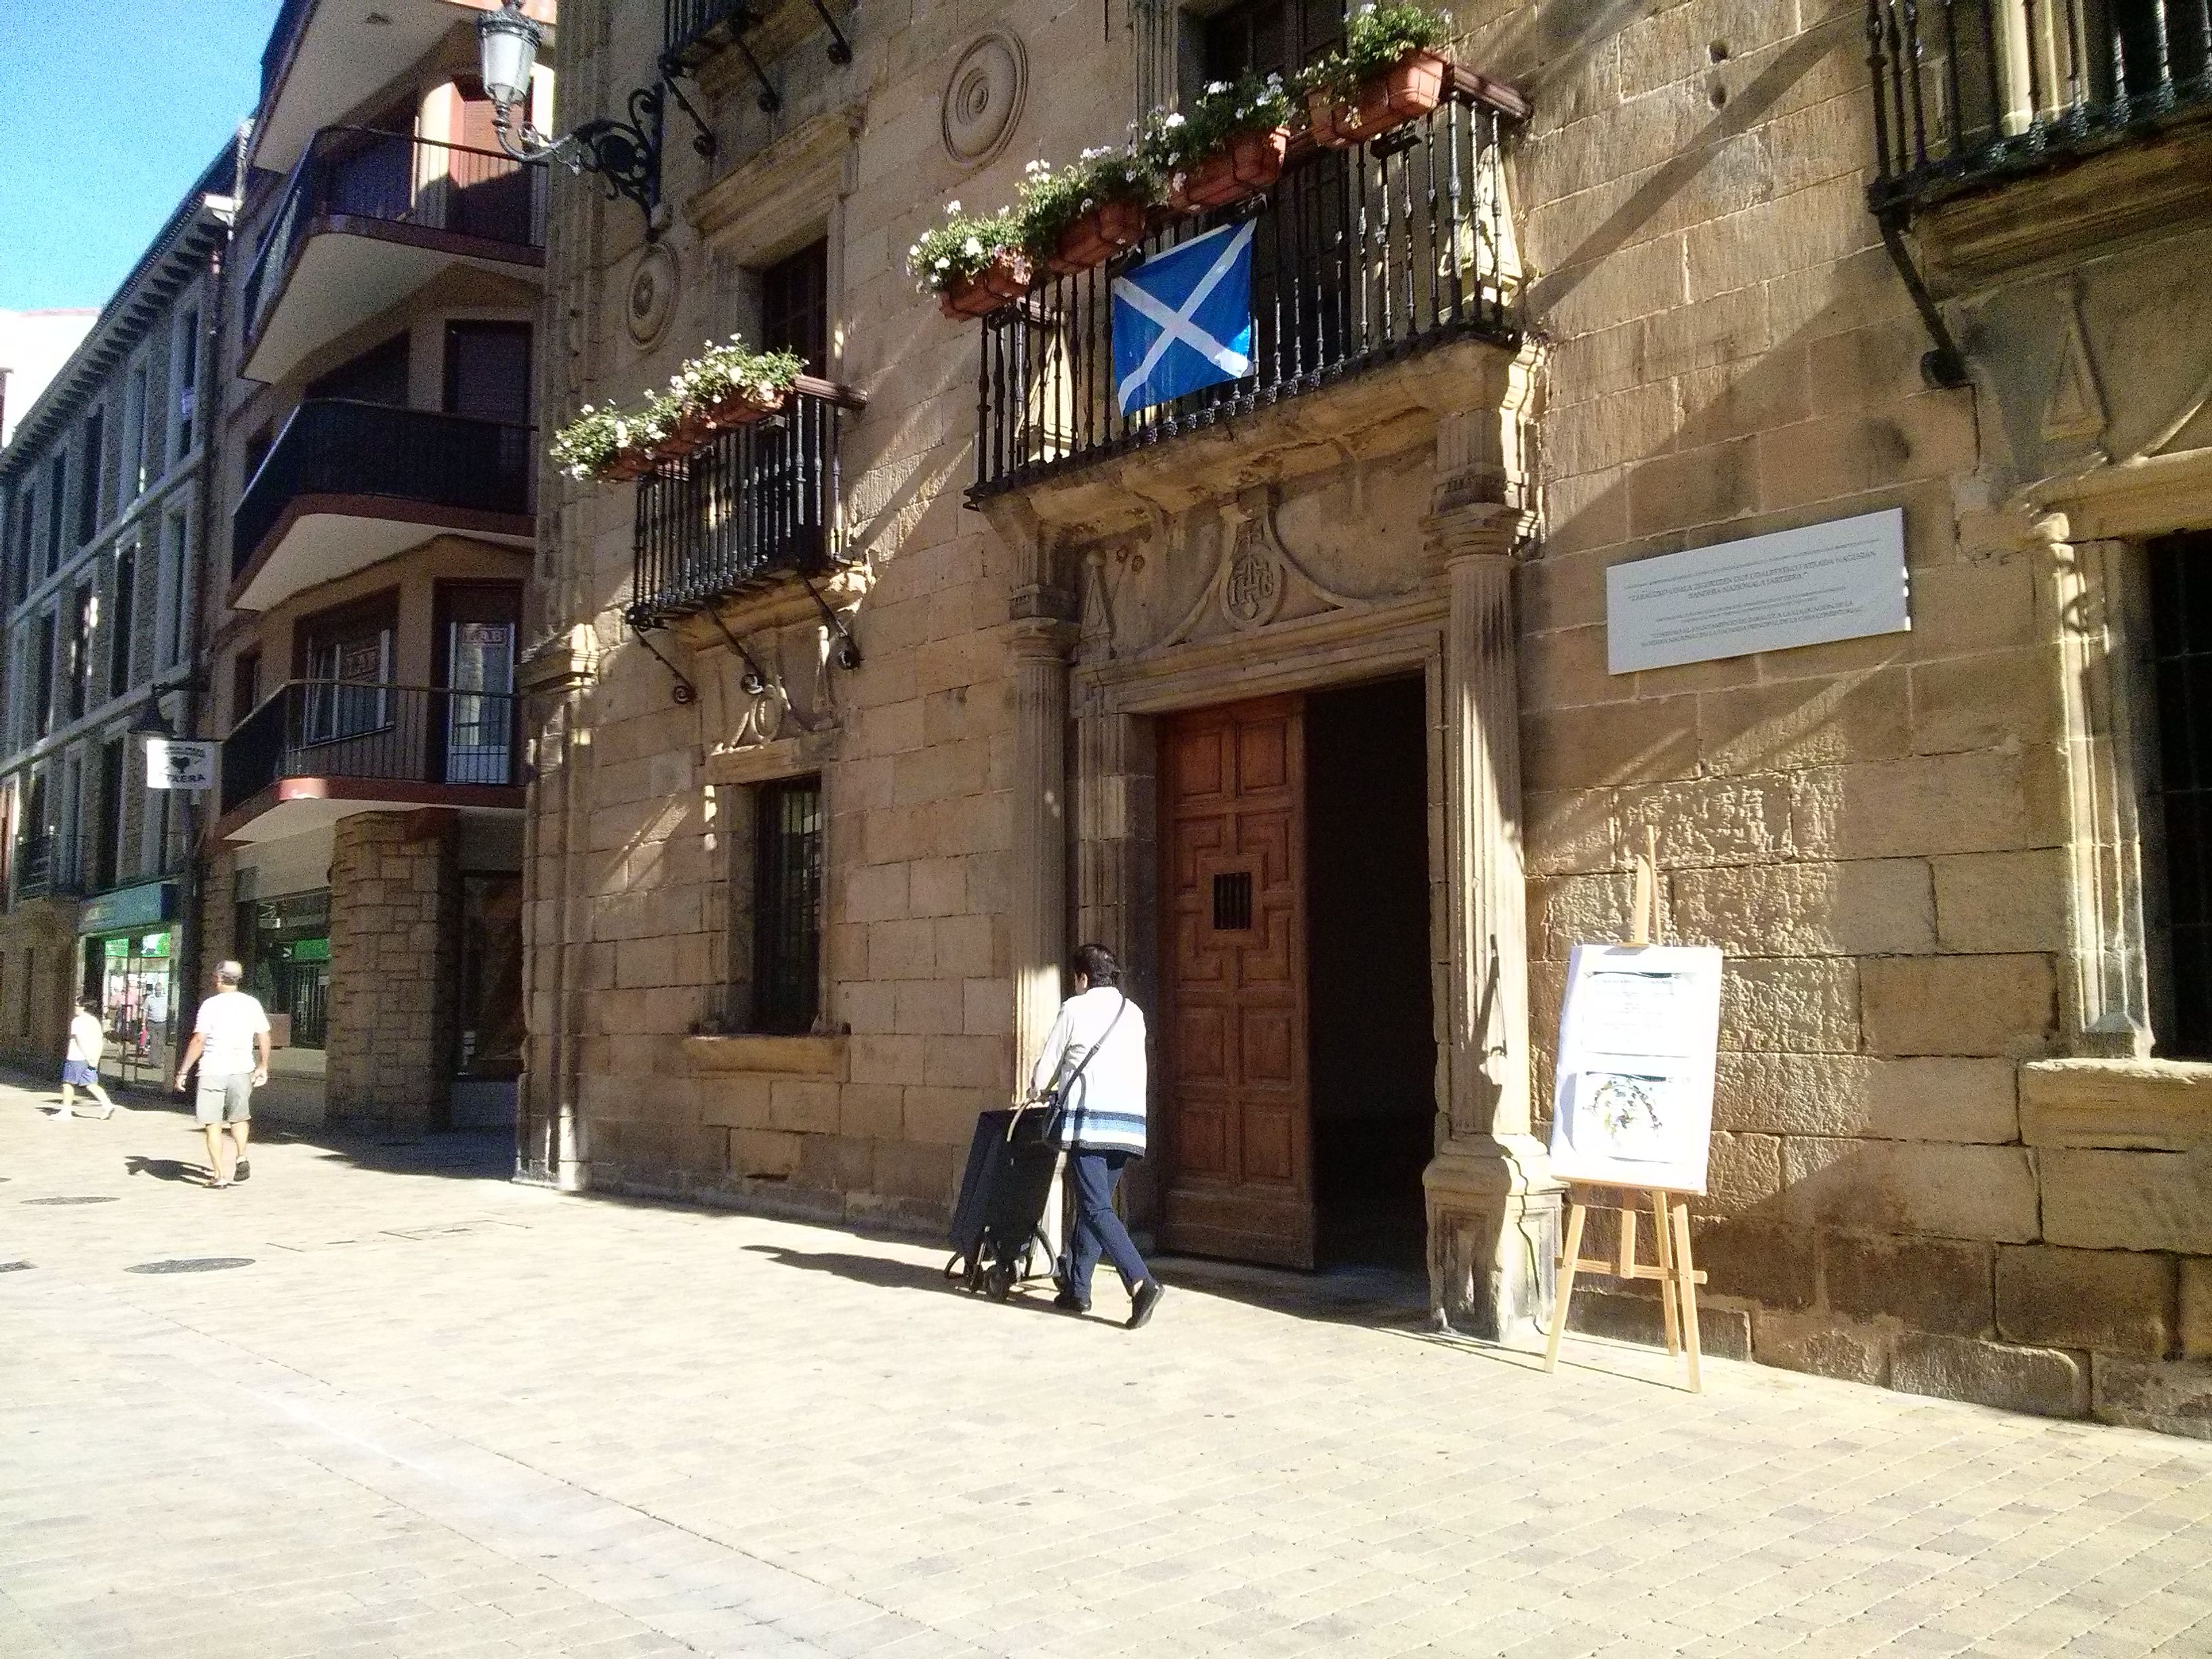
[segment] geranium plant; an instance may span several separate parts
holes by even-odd
[[[907,268],[921,292],[943,294],[976,281],[998,257],[1016,246],[1021,240],[1014,214],[1005,209],[991,214],[965,214],[957,200],[946,204],[945,222],[925,233],[908,250]]]
[[[1085,149],[1074,163],[1056,171],[1042,161],[1029,162],[1018,190],[1018,204],[1014,211],[1020,244],[1034,258],[1059,263],[1060,246],[1085,217],[1109,208],[1135,209],[1139,222],[1144,210],[1161,199],[1162,182],[1158,168],[1137,146]]]
[[[1158,173],[1164,176],[1221,151],[1231,138],[1244,133],[1269,131],[1289,125],[1294,108],[1292,97],[1279,73],[1262,77],[1249,73],[1235,82],[1216,81],[1206,85],[1182,112],[1155,112],[1140,129],[1136,147]]]
[[[1449,37],[1453,26],[1449,16],[1418,3],[1376,4],[1370,2],[1347,19],[1343,45],[1316,63],[1300,78],[1304,89],[1345,96],[1392,69],[1412,52],[1437,51]]]

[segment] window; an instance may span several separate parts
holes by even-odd
[[[243,447],[242,457],[241,487],[250,487],[274,445],[276,434],[273,422],[264,422],[248,436]]]
[[[30,584],[36,496],[35,487],[27,476],[20,485],[9,527],[11,533],[7,595],[9,604],[19,603],[27,592]]]
[[[801,359],[804,373],[819,377],[825,373],[828,343],[828,245],[826,240],[818,240],[762,272],[762,337],[764,350],[791,350]]]
[[[231,714],[233,726],[241,722],[258,707],[260,701],[260,653],[258,649],[248,649],[240,652],[234,659],[232,668]]]
[[[183,514],[173,514],[166,520],[156,592],[156,641],[154,672],[159,672],[174,665],[180,656],[185,597],[184,580],[187,520]]]
[[[1245,73],[1279,73],[1288,78],[1341,39],[1344,9],[1340,0],[1240,0],[1199,22],[1199,66],[1203,81],[1235,80]]]
[[[518,426],[530,425],[532,405],[532,327],[527,323],[450,322],[446,329],[443,400],[445,412]]]
[[[131,684],[132,635],[135,619],[139,549],[135,542],[118,549],[115,560],[113,618],[110,630],[108,694],[111,698],[122,696]]]
[[[68,476],[68,459],[65,450],[58,449],[49,460],[49,479],[47,493],[47,545],[44,574],[51,576],[59,568]]]
[[[246,974],[245,988],[261,1000],[275,1024],[282,1024],[284,1046],[319,1050],[325,1044],[330,970],[330,906],[327,890],[271,900],[240,902],[236,912],[235,948]]]
[[[185,312],[179,322],[175,347],[175,374],[177,422],[173,456],[181,459],[192,447],[196,410],[200,323],[200,314],[197,307]]]
[[[388,596],[312,619],[303,625],[301,670],[308,683],[302,737],[308,743],[336,741],[382,730],[392,722],[391,682],[397,606],[395,597]]]
[[[753,1027],[763,1032],[804,1032],[811,1029],[818,1013],[823,857],[822,790],[818,776],[763,785],[757,794],[752,950]]]
[[[135,368],[130,379],[124,417],[123,476],[120,494],[125,500],[134,500],[144,491],[150,481],[147,445],[149,370],[143,362]]]
[[[2156,805],[2163,822],[2165,852],[2165,909],[2171,981],[2170,1012],[2160,1022],[2159,1052],[2168,1058],[2212,1059],[2212,535],[2200,534],[2155,541],[2148,550],[2156,732]]]
[[[306,386],[302,399],[339,399],[369,403],[394,407],[406,407],[409,402],[411,361],[410,336],[403,331],[357,356]],[[249,456],[248,477],[258,459]]]
[[[83,428],[76,540],[79,547],[92,540],[101,520],[101,501],[104,467],[104,410],[95,409],[87,418]]]
[[[38,622],[32,664],[32,684],[36,711],[34,738],[46,737],[52,730],[55,701],[58,640],[58,618],[52,610],[42,612]]]
[[[73,720],[82,716],[90,706],[92,688],[94,683],[94,643],[99,624],[99,605],[96,590],[91,583],[81,583],[75,591],[72,605],[68,667],[69,688],[67,717]]]
[[[113,887],[119,878],[125,789],[125,740],[117,736],[103,745],[100,762],[100,790],[95,842],[91,851],[91,866],[85,872],[94,890],[104,890]]]

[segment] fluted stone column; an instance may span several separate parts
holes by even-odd
[[[1519,514],[1486,502],[1439,513],[1431,524],[1448,564],[1450,600],[1444,674],[1449,975],[1448,1094],[1437,1155],[1425,1173],[1431,1308],[1438,1320],[1495,1340],[1533,1342],[1550,1307],[1560,1197],[1542,1147],[1531,1134],[1531,1063],[1519,774],[1516,638],[1511,587]]]
[[[1056,617],[1024,617],[1012,623],[1011,651],[1015,705],[1014,814],[1011,907],[1017,1080],[1041,1048],[1062,1000],[1061,966],[1067,954],[1066,907],[1068,658],[1074,630]]]

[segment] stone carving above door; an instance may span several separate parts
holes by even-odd
[[[739,636],[753,663],[726,646],[702,650],[696,659],[702,666],[713,663],[706,714],[713,752],[730,752],[836,731],[842,721],[830,659],[834,643],[819,624],[799,624]]]

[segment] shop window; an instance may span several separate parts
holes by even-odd
[[[2212,535],[2198,534],[2159,540],[2148,549],[2156,722],[2156,795],[2163,831],[2166,957],[2170,963],[2170,1009],[2159,1034],[2159,1052],[2173,1058],[2212,1059]]]
[[[519,1076],[522,1068],[522,882],[516,874],[471,874],[463,876],[460,967],[460,1024],[458,1075],[465,1078],[505,1080]]]
[[[270,900],[244,902],[238,906],[235,939],[241,964],[246,970],[246,988],[260,1000],[271,1018],[273,1039],[279,1047],[319,1049],[325,1047],[330,975],[329,897],[327,890]]]
[[[750,924],[751,1029],[764,1032],[798,1033],[811,1030],[818,1015],[823,839],[823,799],[818,776],[764,784],[755,792],[753,875]]]

